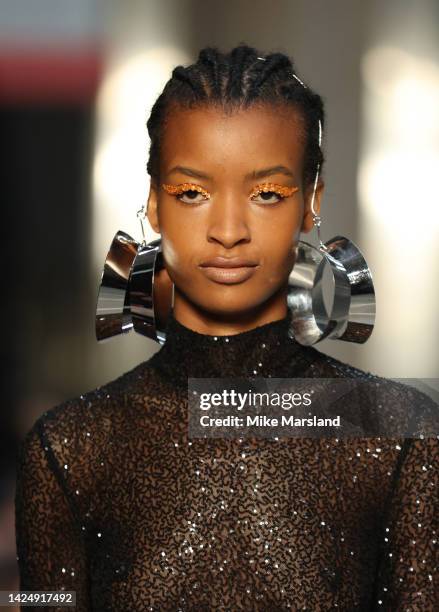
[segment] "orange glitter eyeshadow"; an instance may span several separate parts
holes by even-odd
[[[272,191],[284,197],[288,197],[292,195],[300,189],[294,186],[295,187],[290,187],[278,185],[273,183],[264,183],[266,184],[257,185],[252,192],[250,196],[255,196],[262,192],[268,192]]]
[[[190,183],[184,183],[177,186],[172,185],[168,184],[162,184],[162,188],[170,195],[177,195],[181,194],[186,191],[196,191],[200,193],[208,199],[210,198],[210,194],[200,186]]]

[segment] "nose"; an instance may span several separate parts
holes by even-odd
[[[243,201],[230,191],[229,193],[218,198],[211,208],[208,221],[207,238],[208,242],[217,242],[229,249],[241,242],[249,242],[251,238],[250,228],[248,223],[247,214],[248,212]]]

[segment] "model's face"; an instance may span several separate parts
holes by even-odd
[[[220,109],[205,107],[192,110],[179,109],[170,113],[162,139],[159,186],[152,184],[148,204],[148,218],[154,230],[161,234],[164,258],[168,273],[175,285],[175,300],[226,320],[264,307],[264,303],[283,302],[286,313],[286,287],[288,276],[294,265],[295,247],[301,231],[309,231],[313,225],[310,210],[311,189],[305,190],[302,184],[303,138],[300,116],[292,109],[274,109],[270,107],[254,107],[227,115]],[[235,270],[206,265],[215,257],[244,258],[246,264]],[[322,184],[316,195],[315,208],[318,212]]]

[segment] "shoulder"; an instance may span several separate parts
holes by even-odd
[[[355,406],[364,411],[376,415],[374,421],[378,427],[383,427],[382,435],[414,437],[424,434],[437,439],[439,432],[439,405],[434,390],[424,386],[428,393],[421,390],[416,386],[420,381],[409,379],[395,379],[387,378],[351,365],[321,352],[313,347],[308,347],[307,351],[311,361],[311,376],[315,378],[330,379],[343,380],[352,391],[348,397],[355,402]]]
[[[370,371],[353,366],[334,357],[328,355],[312,347],[307,347],[310,362],[314,370],[313,376],[323,378],[348,378],[366,382],[370,385],[370,389],[376,389],[376,393],[387,393],[397,396],[407,396],[414,401],[424,401],[435,404],[428,394],[421,391],[410,383],[412,379],[408,379],[404,382],[390,378],[384,377]]]
[[[87,424],[92,428],[97,425],[101,431],[105,431],[111,418],[118,412],[122,411],[128,393],[134,389],[135,374],[139,367],[137,366],[131,370],[104,384],[87,391],[82,394],[65,400],[42,413],[36,420],[31,428],[51,437],[63,434],[72,434],[77,431],[87,430]]]
[[[19,463],[45,462],[47,457],[49,467],[65,476],[76,472],[78,481],[95,471],[110,455],[113,443],[129,424],[136,398],[144,396],[144,390],[148,385],[149,371],[144,362],[108,382],[75,397],[67,399],[44,412],[36,418],[22,440],[19,450]]]
[[[353,378],[365,380],[386,380],[372,372],[358,368],[329,355],[319,350],[313,346],[304,347],[305,355],[310,363],[316,377],[327,378]]]
[[[131,399],[147,394],[151,376],[151,370],[148,366],[148,362],[142,362],[114,379],[104,384],[87,391],[80,395],[67,399],[44,412],[34,422],[33,427],[45,431],[47,435],[55,434],[72,433],[78,430],[82,432],[88,429],[98,428],[102,434],[109,430],[112,422],[125,414]]]

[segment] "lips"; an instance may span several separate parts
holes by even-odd
[[[200,268],[209,279],[217,283],[224,284],[236,284],[241,283],[251,277],[259,266],[258,262],[244,258],[236,257],[232,258],[217,257],[205,261],[200,264]]]
[[[201,267],[231,268],[252,267],[258,266],[257,262],[247,259],[239,257],[230,258],[222,257],[216,257],[205,261],[200,264]]]

